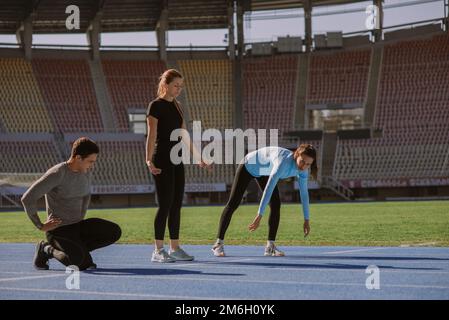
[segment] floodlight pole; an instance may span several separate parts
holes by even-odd
[[[30,60],[32,55],[32,45],[33,25],[32,27],[33,14],[29,15],[24,21],[22,21],[20,26],[16,32],[16,36],[18,44],[20,44],[23,50],[24,50],[25,56],[26,59]]]
[[[383,12],[383,0],[373,0],[373,5],[377,7],[378,11],[378,15],[379,15],[376,20],[376,25],[372,32],[374,37],[374,42],[378,42],[382,40],[383,26],[384,10]]]
[[[233,97],[234,103],[234,111],[233,122],[235,128],[243,128],[244,123],[243,120],[242,101],[243,103],[243,93],[242,86],[243,88],[242,71],[242,64],[245,47],[244,42],[244,32],[243,17],[245,8],[242,0],[236,0],[237,18],[237,56],[233,63],[234,73],[234,93]]]
[[[449,0],[445,0],[444,3],[444,23],[446,32],[449,32]]]
[[[96,13],[96,14],[93,20],[91,21],[86,34],[88,42],[88,44],[91,48],[92,52],[92,60],[97,61],[100,59],[100,55],[101,35],[101,26],[102,12],[101,10]]]
[[[303,3],[304,14],[305,20],[305,49],[306,53],[311,52],[312,44],[312,1],[310,0],[305,0]]]
[[[168,19],[168,5],[166,1],[164,1],[164,5],[161,11],[160,17],[157,24],[156,28],[156,32],[159,50],[160,59],[165,62],[167,62],[167,41]]]
[[[26,59],[30,60],[32,55],[32,45],[33,27],[32,23],[35,17],[37,9],[40,3],[40,0],[33,0],[27,4],[27,13],[20,25],[20,26],[16,31],[16,37],[18,43],[24,51]]]
[[[244,10],[242,1],[237,1],[237,45],[238,57],[241,58],[243,57],[244,49],[244,29],[243,20]]]
[[[227,17],[228,15],[228,44],[229,56],[230,60],[234,60],[235,58],[235,49],[234,28],[234,1],[232,0],[228,0]]]

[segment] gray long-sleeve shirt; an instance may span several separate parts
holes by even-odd
[[[51,168],[39,179],[31,185],[21,199],[23,205],[27,214],[36,227],[40,229],[42,227],[42,223],[38,217],[37,202],[42,196],[45,196],[47,214],[49,218],[60,218],[62,222],[59,226],[68,225],[80,222],[84,219],[90,200],[90,188],[92,177],[92,172],[87,173],[75,172],[70,170],[66,162],[56,165]]]

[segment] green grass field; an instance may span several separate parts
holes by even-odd
[[[303,236],[302,227],[303,220],[300,206],[296,204],[284,204],[281,209],[281,220],[277,240],[278,245],[293,245],[306,246],[310,245],[353,246],[385,246],[416,245],[449,246],[449,201],[441,201],[421,202],[391,202],[369,203],[311,204],[311,235],[305,240]],[[89,210],[88,217],[98,217],[114,221],[122,227],[123,234],[120,243],[153,243],[153,222],[156,208],[133,208],[131,209],[115,209]],[[217,226],[223,206],[211,207],[184,207],[182,211],[180,239],[184,244],[212,244],[216,238]],[[252,221],[257,211],[257,205],[242,206],[236,211],[226,236],[226,244],[263,244],[267,238],[268,211],[264,217],[258,230],[253,233],[248,232],[247,227]],[[24,212],[0,212],[0,242],[35,242],[44,237],[43,233],[35,229]],[[45,214],[41,212],[41,220],[45,220]],[[168,238],[168,230],[165,237]]]

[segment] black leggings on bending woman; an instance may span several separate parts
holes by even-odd
[[[248,186],[250,181],[255,178],[260,188],[264,190],[269,178],[268,176],[263,176],[256,178],[251,175],[247,170],[244,164],[240,164],[237,170],[232,187],[230,197],[221,215],[219,228],[217,236],[218,239],[224,240],[225,235],[227,228],[228,228],[233,214],[238,207]],[[275,241],[280,219],[280,207],[281,205],[278,187],[276,186],[273,191],[270,201],[269,233],[268,240]]]

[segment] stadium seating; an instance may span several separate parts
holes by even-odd
[[[197,164],[189,164],[185,165],[186,175],[186,183],[221,183],[232,184],[235,172],[236,165],[230,164],[223,164],[226,160],[226,147],[223,141],[221,152],[222,160],[222,164],[214,164],[210,169],[200,168]],[[204,151],[206,146],[209,145],[209,142],[203,142],[202,151]],[[193,163],[193,159],[189,162]],[[209,150],[208,148],[206,152]]]
[[[144,141],[106,141],[96,140],[101,151],[99,155],[98,160],[95,166],[94,175],[94,185],[146,185],[150,184],[150,175],[145,163],[145,145]]]
[[[446,86],[449,81],[449,36],[441,35],[432,38],[400,42],[384,46],[380,83],[374,121],[375,128],[383,133],[382,137],[365,140],[338,140],[336,163],[334,167],[334,176],[340,180],[363,179],[422,178],[435,178],[447,176],[449,156],[449,116],[447,111],[449,106],[449,91]]]
[[[213,165],[210,170],[203,168],[201,168],[197,165],[190,164],[185,166],[185,171],[186,183],[221,183],[232,184],[234,176],[235,170],[235,165]]]
[[[363,103],[365,98],[368,83],[368,79],[371,51],[370,49],[360,49],[362,50],[341,51],[329,53],[315,53],[311,55],[309,70],[307,97],[306,103],[311,104],[342,103]]]
[[[378,134],[370,139],[338,139],[333,174],[337,180],[428,178],[447,176],[449,168],[449,89],[449,35],[439,35],[420,39],[404,40],[384,44],[373,127]],[[37,59],[0,58],[0,129],[1,133],[82,132],[102,133],[103,128],[88,62],[82,59]],[[245,57],[242,64],[243,82],[243,122],[246,129],[279,129],[281,146],[283,133],[294,129],[293,123],[298,74],[298,55],[283,54],[266,57]],[[306,104],[343,103],[365,103],[371,53],[370,49],[352,49],[313,53],[310,55]],[[191,120],[202,120],[202,129],[215,128],[221,130],[233,127],[233,80],[232,63],[227,60],[192,60],[176,61],[185,81],[185,101]],[[146,110],[148,103],[155,97],[159,75],[167,68],[163,61],[103,59],[102,65],[113,109],[118,119],[118,132],[129,132],[127,109]],[[98,162],[94,183],[104,185],[140,185],[152,183],[144,162],[144,142],[134,140],[116,141],[100,139],[101,156],[109,160]],[[55,141],[51,139],[37,142],[1,141],[1,171],[24,173],[42,172],[62,159]],[[232,183],[236,165],[215,165],[210,173],[194,165],[186,165],[186,183]],[[318,148],[320,163],[322,158],[322,141],[310,141]]]
[[[187,106],[189,111],[191,121],[201,121],[202,131],[211,128],[220,130],[233,128],[233,122],[232,111],[233,107],[232,70],[232,65],[230,61],[226,60],[182,60],[176,61],[184,78],[185,93]],[[195,165],[186,165],[186,180],[190,183],[231,183],[234,175],[234,165],[214,165],[210,172]]]
[[[45,103],[52,118],[55,130],[61,132],[78,132],[82,131],[97,132],[101,132],[103,128],[92,79],[88,64],[86,60],[49,59],[32,59],[33,70],[43,96]]]
[[[248,58],[243,61],[243,102],[244,122],[245,128],[262,129],[279,129],[279,134],[282,135],[284,131],[293,130],[293,118],[294,112],[296,83],[298,64],[298,58],[295,54],[278,56],[254,58]]]
[[[156,97],[157,88],[159,76],[163,73],[166,68],[165,64],[161,61],[135,60],[112,60],[106,59],[101,61],[108,88],[108,92],[112,102],[114,111],[118,120],[119,132],[129,132],[128,109],[141,109],[146,110],[150,101]]]
[[[191,120],[201,120],[203,129],[213,128],[220,129],[233,128],[232,110],[233,106],[232,99],[233,95],[232,82],[232,63],[228,60],[181,60],[177,62],[184,77],[185,93]]]
[[[41,174],[47,171],[51,167],[62,161],[63,161],[53,140],[34,141],[10,140],[8,141],[0,140],[0,172],[6,173],[6,172],[23,174],[24,173],[36,173]]]
[[[53,132],[53,127],[42,96],[30,63],[24,59],[16,58],[0,58],[0,115],[3,131],[11,133],[40,132]]]

